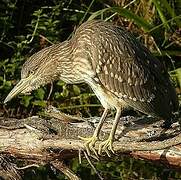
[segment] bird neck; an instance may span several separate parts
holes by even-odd
[[[58,61],[57,70],[59,74],[59,78],[65,82],[70,84],[81,83],[82,81],[82,80],[77,74],[76,76],[76,72],[74,68],[73,61],[73,45],[70,39],[69,41],[65,41],[61,43],[57,44],[57,45],[52,52],[56,57],[56,58]]]

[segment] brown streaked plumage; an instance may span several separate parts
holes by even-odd
[[[172,113],[178,110],[178,100],[174,88],[171,83],[169,76],[162,63],[152,56],[148,49],[139,42],[129,33],[124,29],[107,22],[93,20],[82,24],[76,31],[71,39],[62,43],[56,44],[41,50],[28,59],[23,66],[21,74],[22,79],[20,81],[9,94],[5,100],[6,103],[8,101],[14,96],[19,93],[25,93],[58,79],[61,79],[68,83],[79,83],[84,82],[91,86],[91,87],[101,102],[105,110],[95,131],[92,138],[80,138],[86,141],[86,146],[89,153],[89,149],[93,150],[95,154],[94,145],[98,139],[99,133],[103,123],[106,118],[109,109],[113,108],[116,109],[116,115],[112,130],[108,139],[100,144],[99,154],[103,148],[107,152],[108,146],[112,152],[112,144],[119,119],[123,108],[130,106],[146,114],[147,114],[170,121],[172,117]]]

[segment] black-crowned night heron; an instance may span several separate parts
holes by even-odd
[[[116,116],[108,139],[100,144],[99,153],[103,150],[113,150],[112,146],[117,125],[119,121],[122,111],[125,107],[130,106],[144,113],[155,117],[162,118],[169,122],[171,120],[173,112],[178,109],[178,100],[174,88],[171,83],[169,76],[161,62],[154,57],[153,57],[147,48],[146,48],[124,29],[110,23],[101,21],[94,20],[85,23],[80,26],[70,40],[45,48],[30,57],[24,64],[22,68],[20,81],[9,94],[5,100],[5,103],[19,93],[27,93],[41,86],[56,80],[60,79],[68,83],[80,83],[85,82],[91,87],[105,109],[92,137],[88,138],[80,138],[86,141],[87,151],[92,150],[96,153],[94,149],[95,143],[98,139],[100,131],[108,113],[109,109],[116,109]]]

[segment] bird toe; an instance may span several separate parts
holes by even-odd
[[[111,157],[110,150],[114,155],[115,153],[113,149],[113,139],[112,138],[108,138],[107,140],[102,142],[101,144],[100,142],[98,153],[100,155],[101,155],[103,151],[104,152],[109,156],[107,157]]]
[[[80,137],[79,135],[79,138],[85,142],[84,145],[88,155],[91,156],[91,152],[93,152],[96,157],[96,159],[100,159],[99,158],[98,154],[95,148],[95,144],[98,140],[98,137],[94,136],[86,138],[84,137]]]

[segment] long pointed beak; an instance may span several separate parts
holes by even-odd
[[[28,87],[30,82],[29,78],[25,79],[21,79],[17,85],[13,88],[4,101],[4,103],[6,103],[12,99],[12,98],[20,93]]]

